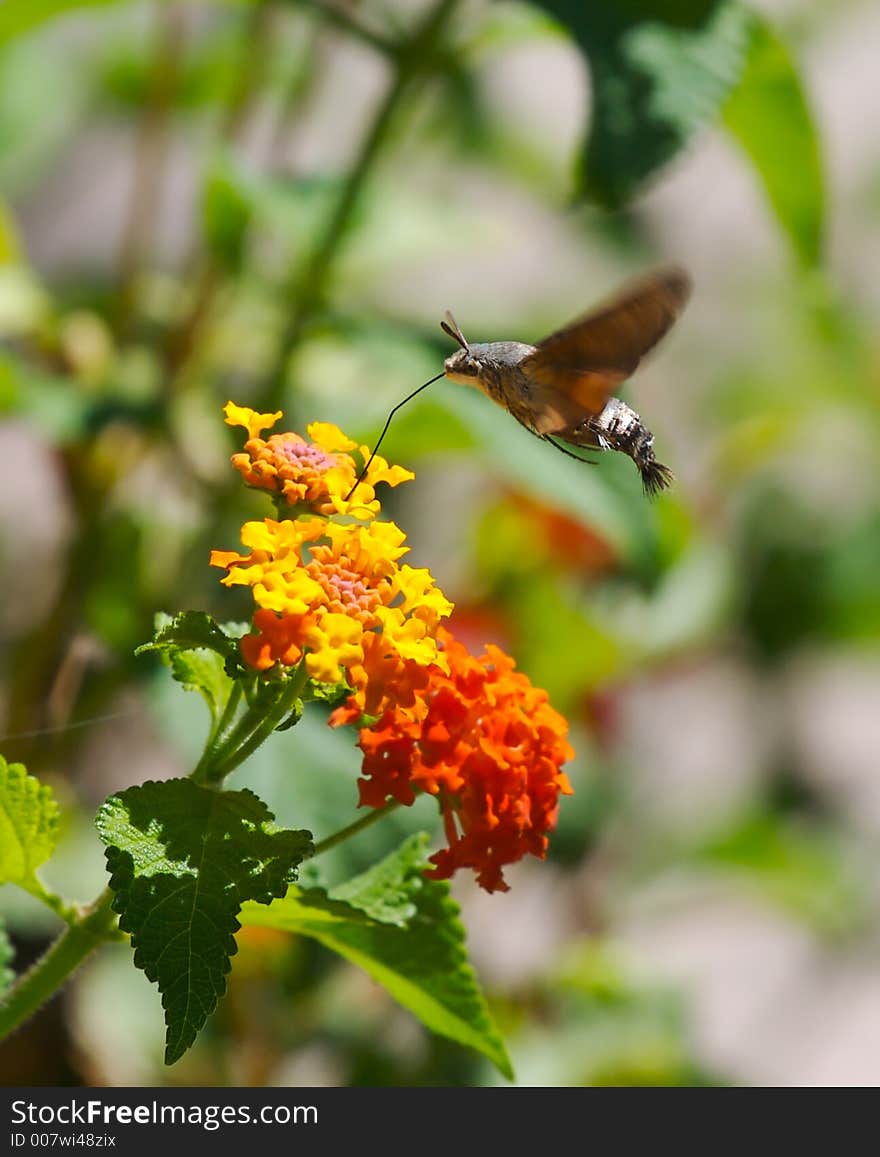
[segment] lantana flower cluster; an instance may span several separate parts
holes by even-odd
[[[363,757],[360,804],[376,808],[391,800],[410,805],[421,792],[437,798],[449,846],[432,856],[434,877],[447,879],[459,868],[470,867],[487,891],[506,890],[502,868],[528,854],[543,858],[557,817],[558,796],[572,791],[561,766],[573,753],[566,739],[567,723],[504,652],[490,645],[482,656],[472,656],[441,623],[454,609],[428,571],[400,562],[408,550],[403,532],[392,522],[379,521],[375,484],[397,485],[414,475],[375,456],[360,483],[354,449],[367,461],[369,449],[355,444],[333,425],[315,422],[308,427],[309,441],[292,432],[261,437],[282,415],[257,413],[228,402],[225,421],[249,431],[244,451],[231,459],[248,485],[270,491],[278,504],[288,504],[293,518],[247,522],[242,529],[243,552],[213,551],[211,563],[225,570],[224,584],[250,586],[256,607],[252,632],[240,640],[243,659],[258,672],[303,666],[314,684],[336,686],[346,698],[329,719],[332,726],[356,724]]]

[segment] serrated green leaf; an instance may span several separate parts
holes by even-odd
[[[738,84],[727,98],[723,111],[725,125],[751,159],[761,179],[773,210],[789,236],[799,257],[808,265],[817,265],[821,255],[824,207],[823,175],[818,136],[796,68],[786,47],[760,17],[752,14],[745,70]]]
[[[539,6],[552,14],[571,32],[588,58],[592,95],[592,116],[581,165],[583,191],[609,207],[622,206],[640,185],[684,147],[696,131],[712,120],[742,71],[748,39],[748,14],[735,0],[680,0],[668,4],[653,0],[629,0],[611,5],[580,0],[538,0]]]
[[[35,879],[35,870],[50,857],[57,842],[59,815],[59,808],[51,789],[28,774],[23,764],[8,764],[0,755],[0,883],[14,883],[24,888],[42,893],[42,888]]]
[[[426,836],[417,834],[376,867],[335,890],[322,904],[319,889],[311,889],[311,899],[297,889],[266,907],[248,904],[242,908],[241,922],[277,928],[311,937],[361,967],[429,1029],[485,1054],[505,1076],[513,1078],[510,1062],[466,953],[464,929],[460,921],[458,906],[450,896],[447,883],[424,878]],[[323,904],[348,905],[360,914],[357,920],[346,919],[340,906],[330,912]],[[383,881],[390,891],[384,902],[381,897]],[[411,910],[404,927],[400,923],[405,911]]]
[[[15,973],[11,966],[14,956],[14,950],[2,920],[0,920],[0,998],[10,988],[15,979]]]
[[[186,778],[161,782],[149,782],[109,798],[100,809],[96,823],[102,840],[108,845],[107,860],[121,929],[131,934],[135,963],[160,989],[166,1022],[166,1063],[172,1064],[188,1049],[225,990],[240,907],[248,899],[262,905],[284,894],[300,863],[313,850],[310,832],[275,829],[273,814],[251,791],[219,792],[204,788]]]
[[[218,719],[229,697],[233,683],[226,671],[224,660],[215,652],[202,649],[195,649],[188,651],[168,651],[163,654],[163,659],[171,669],[174,679],[188,690],[198,691],[206,701],[214,721]]]
[[[247,628],[241,624],[227,624],[222,627],[204,612],[185,612],[173,617],[160,613],[156,618],[156,630],[152,641],[137,648],[136,654],[156,653],[171,671],[174,679],[187,689],[199,692],[205,700],[215,723],[226,705],[234,685],[233,681],[241,664],[237,641]]]
[[[330,898],[343,901],[381,923],[405,927],[413,920],[417,910],[413,897],[413,879],[421,886],[420,874],[426,865],[425,849],[426,836],[416,835],[406,840],[396,852],[386,857],[374,866],[330,891]]]
[[[137,649],[136,654],[173,649],[183,650],[200,648],[212,650],[225,658],[237,652],[237,635],[231,635],[205,612],[187,611],[172,617],[162,613],[156,614],[154,638]],[[237,629],[239,624],[228,624],[232,628]]]

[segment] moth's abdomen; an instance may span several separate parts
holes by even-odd
[[[611,398],[601,413],[589,422],[603,447],[625,453],[632,459],[639,470],[646,493],[652,497],[669,486],[673,480],[672,470],[656,460],[654,453],[654,436],[642,422],[638,414],[618,398]]]

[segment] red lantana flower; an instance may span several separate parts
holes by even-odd
[[[377,807],[390,797],[408,806],[420,791],[436,796],[442,812],[448,847],[432,856],[434,878],[448,878],[460,867],[475,869],[478,883],[488,891],[507,890],[502,868],[530,854],[544,859],[549,833],[556,824],[559,794],[572,794],[570,784],[560,766],[573,756],[564,718],[550,706],[546,692],[533,686],[508,655],[492,645],[475,658],[442,627],[436,635],[449,667],[448,673],[436,666],[429,667],[427,686],[419,690],[414,707],[392,706],[370,727],[361,728],[359,744],[364,754],[363,777],[359,782],[361,805]],[[343,707],[330,720],[336,725],[352,721],[352,708]]]

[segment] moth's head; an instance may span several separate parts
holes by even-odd
[[[447,311],[445,318],[441,322],[441,327],[445,333],[456,341],[461,348],[444,361],[444,371],[447,377],[451,380],[466,384],[473,383],[479,374],[479,364],[451,313]]]
[[[479,375],[480,367],[478,362],[472,355],[469,350],[462,349],[447,358],[444,363],[444,373],[451,380],[466,384],[475,384]]]

